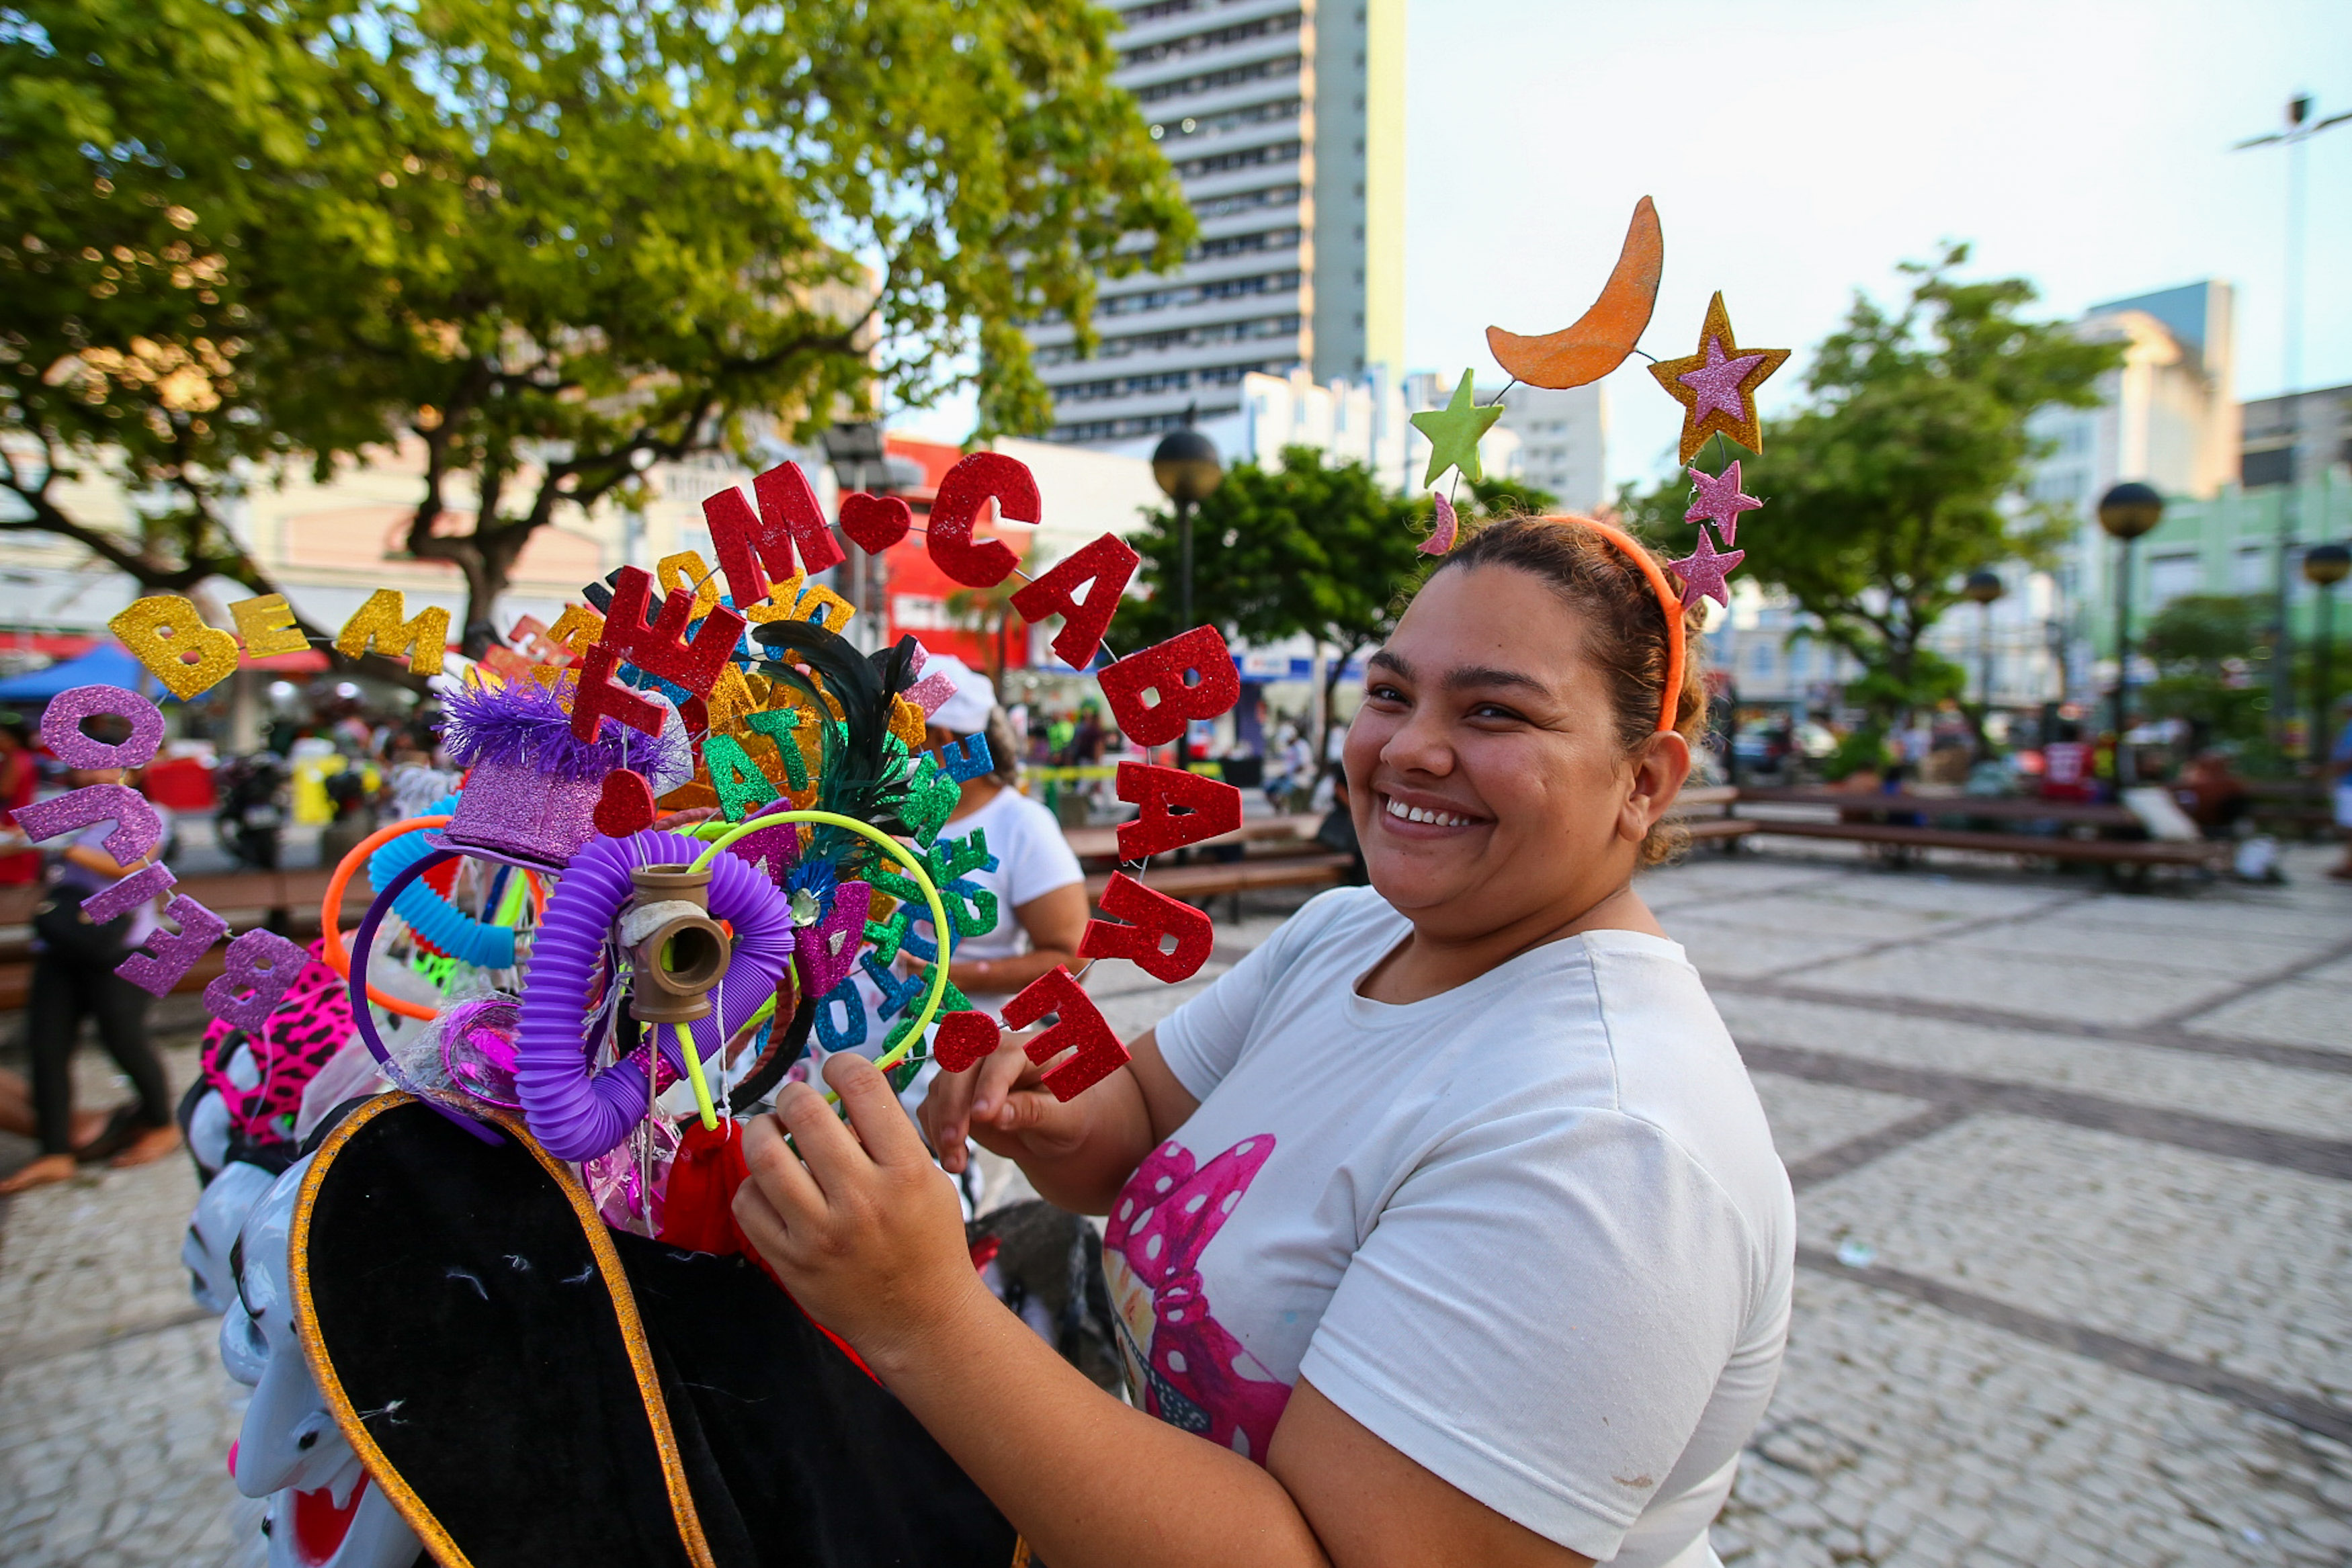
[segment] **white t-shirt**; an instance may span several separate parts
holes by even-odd
[[[1239,965],[1158,1026],[1160,1051],[1200,1107],[1128,1182],[1106,1225],[1106,1260],[1138,1405],[1262,1462],[1291,1386],[1301,1375],[1375,1435],[1472,1497],[1562,1546],[1631,1568],[1713,1563],[1706,1534],[1776,1381],[1790,1318],[1795,1228],[1791,1192],[1741,1059],[1678,944],[1609,929],[1544,945],[1443,996],[1400,1007],[1357,996],[1356,984],[1411,928],[1371,888],[1323,894]]]
[[[996,898],[998,921],[991,932],[955,943],[950,955],[953,959],[989,959],[1016,956],[1033,946],[1015,913],[1019,907],[1044,894],[1084,880],[1083,871],[1053,814],[1038,802],[1006,788],[975,811],[950,822],[940,831],[941,840],[964,838],[976,829],[984,831],[988,851],[998,862],[994,869],[967,873],[964,880]],[[866,1007],[866,1037],[859,1051],[877,1057],[897,1017],[885,1020],[879,1015],[880,991],[861,967],[852,973]],[[999,1016],[1008,994],[973,994],[970,998],[976,1009]],[[919,910],[912,929],[928,942],[935,938],[927,912]],[[909,1089],[910,1103],[919,1104],[919,1084]],[[813,1041],[812,1056],[821,1059],[823,1050]]]

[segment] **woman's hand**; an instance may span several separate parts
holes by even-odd
[[[825,1062],[824,1075],[850,1115],[845,1128],[815,1088],[788,1082],[779,1095],[775,1115],[752,1120],[743,1140],[750,1177],[737,1191],[732,1210],[750,1239],[811,1317],[847,1340],[878,1371],[892,1364],[986,1292],[971,1263],[956,1190],[932,1162],[882,1073],[865,1057],[841,1051]]]
[[[1079,1102],[1061,1103],[1043,1087],[1043,1070],[1028,1060],[1024,1047],[1038,1031],[1004,1034],[995,1052],[962,1072],[935,1074],[919,1115],[922,1129],[948,1171],[961,1174],[967,1163],[966,1135],[990,1151],[1020,1163],[1057,1161],[1077,1151],[1086,1142],[1092,1118]]]

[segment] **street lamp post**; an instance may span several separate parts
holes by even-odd
[[[2302,434],[2302,375],[2306,143],[2319,131],[2352,120],[2352,110],[2314,120],[2310,96],[2299,94],[2287,102],[2285,128],[2233,144],[2232,151],[2275,144],[2286,147],[2287,163],[2283,302],[2284,308],[2283,399],[2289,424],[2288,461],[2275,549],[2273,716],[2274,726],[2285,726],[2292,710],[2292,632],[2288,616],[2290,583],[2287,566],[2297,533]]]
[[[889,484],[885,431],[878,423],[837,423],[823,433],[822,443],[840,489],[845,493],[862,491],[882,492]],[[878,644],[881,618],[870,614],[872,564],[864,549],[849,550],[849,599],[856,612],[851,622],[851,641],[863,652],[872,652]]]
[[[2112,486],[2101,498],[2096,512],[2102,529],[2120,542],[2116,639],[2117,673],[2112,727],[2116,736],[2116,762],[2118,781],[2127,785],[2137,782],[2136,768],[2128,743],[2131,642],[2130,637],[2130,609],[2135,541],[2159,524],[2165,501],[2154,488],[2139,482],[2127,482]]]
[[[1175,506],[1179,535],[1178,622],[1188,627],[1192,618],[1193,559],[1192,526],[1193,507],[1215,490],[1224,476],[1215,444],[1188,424],[1171,432],[1157,445],[1151,459],[1152,473],[1158,486]],[[1190,765],[1189,726],[1178,738],[1178,766]]]
[[[2311,758],[2324,764],[2332,755],[2332,667],[2333,605],[2336,588],[2352,570],[2352,549],[2343,544],[2330,543],[2315,546],[2305,552],[2302,566],[2304,575],[2317,590],[2315,627]]]
[[[1990,628],[1991,606],[2005,594],[2005,584],[1999,574],[1989,570],[1981,570],[1969,574],[1963,588],[1963,596],[1980,607],[1979,648],[1979,703],[1985,713],[1990,716],[1993,685]]]

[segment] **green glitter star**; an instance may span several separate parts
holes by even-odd
[[[1409,422],[1431,442],[1432,451],[1423,483],[1429,488],[1446,469],[1456,466],[1474,484],[1483,478],[1477,443],[1505,412],[1499,403],[1481,407],[1474,404],[1473,371],[1465,370],[1446,408],[1411,414]]]

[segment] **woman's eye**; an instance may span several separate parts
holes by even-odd
[[[1479,704],[1471,710],[1470,717],[1506,722],[1516,722],[1522,716],[1507,708],[1493,704]]]
[[[1391,702],[1402,702],[1405,698],[1396,687],[1383,684],[1368,686],[1366,692],[1367,699]]]

